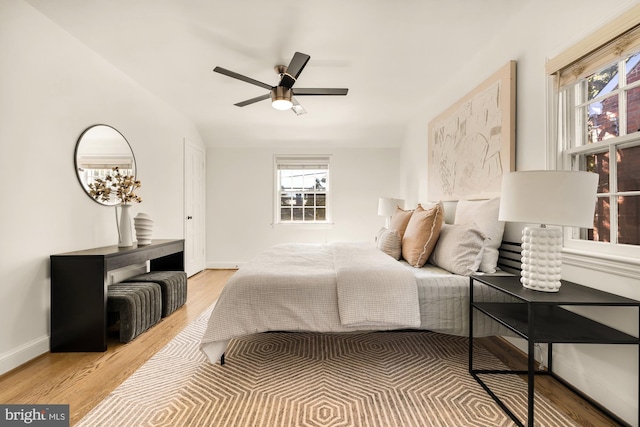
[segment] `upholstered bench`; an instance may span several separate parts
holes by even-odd
[[[110,323],[120,322],[119,326],[120,342],[126,343],[132,340],[155,324],[161,319],[162,301],[160,285],[150,282],[125,282],[114,284],[109,286],[107,292],[107,311]]]
[[[185,272],[181,271],[153,271],[132,277],[126,280],[126,282],[153,282],[159,284],[162,292],[162,317],[166,317],[182,306],[186,302],[187,296],[187,276]]]

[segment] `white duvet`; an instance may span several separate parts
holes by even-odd
[[[464,336],[468,332],[468,298],[469,278],[452,274],[439,269],[418,269],[397,261],[380,251],[372,244],[348,243],[326,244],[283,244],[274,246],[240,268],[226,284],[211,314],[200,347],[213,364],[220,359],[231,339],[261,332],[274,331],[352,332],[357,331],[403,329],[425,329]],[[477,335],[495,335],[488,322],[477,319],[474,329]],[[482,285],[473,289],[478,300],[490,300],[495,294]]]

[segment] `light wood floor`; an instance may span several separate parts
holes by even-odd
[[[184,306],[127,345],[119,343],[116,336],[110,338],[107,351],[103,353],[47,353],[0,377],[0,404],[70,404],[71,426],[76,423],[112,391],[215,301],[234,270],[206,270],[188,279],[188,299]],[[582,426],[614,426],[619,425],[555,381],[536,377],[536,389],[548,397]],[[522,356],[492,340],[482,341],[492,351],[509,364],[518,364]]]

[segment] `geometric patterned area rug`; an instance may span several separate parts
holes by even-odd
[[[81,420],[77,426],[263,426],[267,427],[294,426],[326,427],[395,426],[399,427],[416,426],[513,426],[511,421],[468,372],[468,350],[466,338],[426,332],[383,332],[340,334],[294,333],[263,333],[231,341],[226,353],[226,365],[210,364],[198,348],[210,312],[210,308],[195,320]],[[526,419],[526,382],[514,375],[500,375],[489,385],[522,420]],[[570,426],[576,424],[555,409],[552,403],[540,396],[535,397],[536,426]],[[479,346],[475,351],[474,367],[482,369],[506,369],[488,351]]]

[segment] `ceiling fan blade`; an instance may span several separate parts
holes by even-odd
[[[345,88],[303,88],[297,89],[297,88],[293,90],[294,95],[299,96],[325,95],[338,95],[340,96],[347,95],[349,89]]]
[[[213,71],[222,74],[242,81],[259,86],[268,90],[271,90],[273,86],[267,84],[253,79],[245,76],[223,68],[221,67],[215,67]]]
[[[287,67],[286,73],[283,74],[280,82],[280,86],[291,88],[306,65],[310,58],[310,56],[306,54],[298,52],[295,53],[291,61]]]
[[[296,97],[292,97],[292,105],[293,103],[291,110],[297,115],[302,115],[307,113],[307,112],[302,106],[295,98]]]
[[[263,95],[247,100],[234,104],[235,106],[242,107],[261,101],[267,99],[271,97],[270,93]]]

